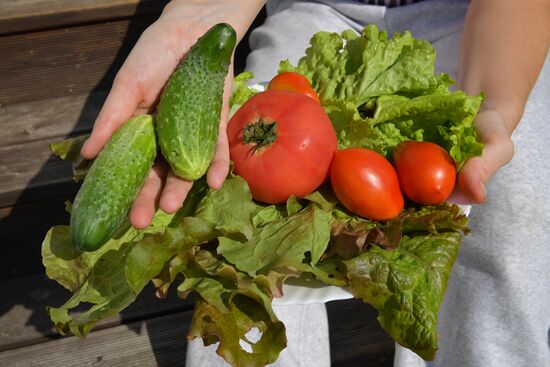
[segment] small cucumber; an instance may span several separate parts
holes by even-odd
[[[118,229],[125,223],[130,208],[146,178],[155,159],[157,147],[153,118],[149,115],[141,115],[132,118],[120,127],[113,135],[93,163],[73,203],[70,222],[70,231],[72,243],[84,251],[95,251],[115,235]]]
[[[160,150],[177,176],[188,180],[196,180],[205,174],[214,156],[217,143],[225,77],[227,74],[236,40],[236,33],[230,25],[221,23],[214,26],[197,41],[189,51],[183,61],[172,75],[161,96],[157,111],[157,128]]]

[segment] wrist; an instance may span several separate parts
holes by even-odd
[[[239,42],[244,36],[257,15],[265,4],[266,0],[233,0],[229,1],[199,0],[171,0],[165,7],[158,21],[168,24],[176,33],[184,35],[190,33],[199,36],[216,24],[221,23],[228,23],[234,28],[237,34],[237,42]]]

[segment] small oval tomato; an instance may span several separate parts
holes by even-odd
[[[310,84],[307,78],[301,74],[292,72],[284,72],[275,76],[270,82],[267,89],[276,90],[283,90],[295,92],[299,93],[304,94],[314,99],[315,101],[320,102],[319,98],[315,91]]]
[[[453,191],[456,180],[456,171],[454,163],[447,151],[440,146],[430,142],[404,141],[397,145],[393,152],[394,165],[396,169],[403,192],[408,198],[417,203],[425,205],[433,205],[441,203],[447,199]]]
[[[331,160],[337,148],[337,138],[331,122],[321,105],[305,95],[286,91],[268,90],[254,96],[243,105],[229,121],[227,131],[231,158],[234,163],[234,171],[246,180],[255,199],[263,202],[275,204],[285,202],[291,195],[304,196],[314,191],[328,176]]]
[[[397,216],[404,207],[404,200],[399,185],[397,175],[392,165],[383,156],[376,152],[365,148],[352,148],[336,152],[331,167],[331,181],[334,192],[341,203],[350,211],[364,217],[375,220],[385,220]]]

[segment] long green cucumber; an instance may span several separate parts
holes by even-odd
[[[149,115],[141,115],[132,118],[120,127],[113,135],[93,163],[73,203],[70,224],[71,242],[83,251],[95,251],[115,235],[117,231],[125,222],[129,211],[155,159],[157,147],[153,118]]]
[[[157,109],[157,128],[160,150],[176,175],[187,180],[196,180],[205,174],[214,156],[217,142],[225,78],[227,74],[236,40],[236,33],[230,25],[221,22],[213,27],[194,44],[182,62],[170,78],[162,94]]]

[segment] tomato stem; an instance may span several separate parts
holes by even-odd
[[[248,144],[253,146],[255,152],[274,143],[277,137],[277,121],[267,122],[260,117],[257,121],[249,124],[244,127],[243,138],[244,143]]]

